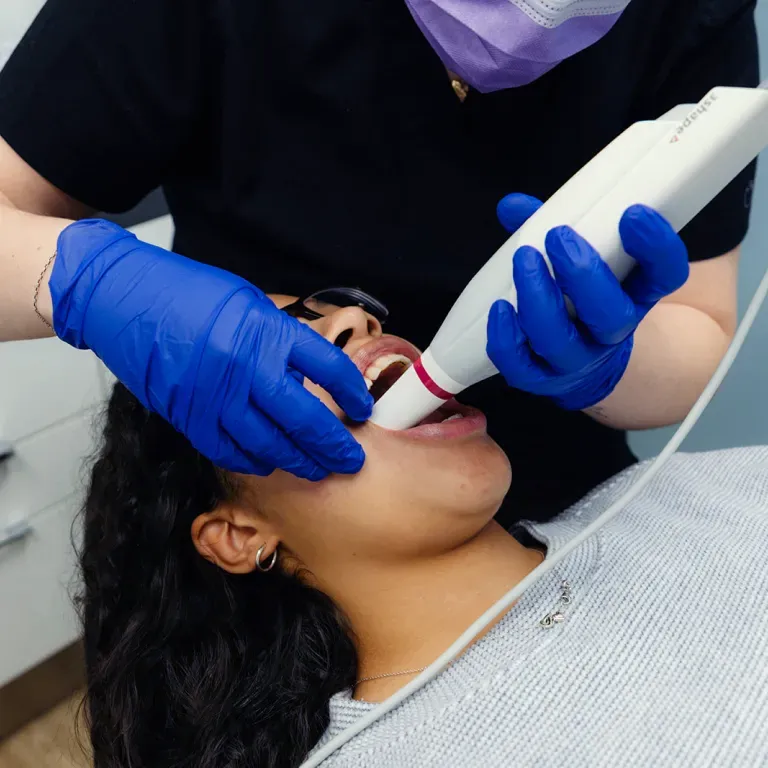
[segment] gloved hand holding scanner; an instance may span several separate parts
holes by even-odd
[[[362,466],[365,453],[337,417],[302,385],[304,375],[327,390],[351,419],[364,422],[373,407],[362,376],[346,355],[306,326],[276,308],[265,294],[245,280],[223,270],[197,262],[140,241],[121,227],[101,220],[86,220],[68,226],[59,237],[57,254],[50,277],[54,329],[60,338],[79,349],[91,349],[147,408],[163,416],[202,453],[223,469],[264,476],[278,468],[315,481],[330,473],[356,473]]]
[[[594,248],[568,226],[551,229],[546,240],[547,253],[555,271],[552,277],[540,252],[526,245],[517,250],[512,264],[517,296],[517,311],[509,302],[501,300],[492,305],[488,326],[488,355],[511,387],[548,397],[565,410],[583,410],[595,406],[611,395],[628,367],[637,326],[656,304],[685,284],[689,273],[688,252],[682,240],[665,219],[647,206],[636,205],[626,211],[619,225],[623,248],[638,264],[622,286]],[[525,195],[508,195],[497,206],[502,225],[512,234],[541,206],[541,202]],[[576,319],[570,318],[565,301],[566,295],[574,306]]]

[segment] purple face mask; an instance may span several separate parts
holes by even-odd
[[[593,44],[607,33],[631,0],[404,0],[416,22],[447,68],[481,92],[489,92],[528,84],[553,68],[560,62]]]

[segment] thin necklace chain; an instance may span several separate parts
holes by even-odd
[[[356,685],[359,685],[364,682],[381,679],[420,673],[427,669],[427,666],[417,669],[413,669],[376,675],[361,678],[356,681]],[[546,558],[546,554],[537,549],[536,551],[541,556],[540,565]]]
[[[405,670],[404,671],[387,673],[373,676],[365,677],[358,680],[356,684],[358,685],[364,682],[380,679],[419,673],[425,670],[428,667],[423,667],[419,669]]]

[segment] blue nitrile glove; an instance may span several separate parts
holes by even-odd
[[[590,407],[605,399],[614,389],[626,370],[633,347],[633,334],[639,323],[660,299],[684,285],[689,273],[687,248],[663,216],[645,206],[635,205],[626,210],[618,226],[624,249],[638,264],[622,286],[594,249],[568,226],[550,230],[544,243],[556,277],[552,278],[541,254],[529,245],[518,249],[513,260],[513,276],[517,291],[517,312],[508,301],[498,301],[492,306],[488,323],[488,355],[510,385],[533,394],[547,396],[563,409],[578,410]],[[525,195],[508,195],[498,206],[499,219],[508,231],[514,232],[542,203]],[[564,295],[571,299],[577,314],[576,322],[567,313]]]
[[[56,334],[74,347],[91,349],[145,406],[165,418],[201,452],[220,467],[247,474],[265,475],[278,468],[315,481],[331,472],[354,473],[362,467],[365,453],[339,419],[301,384],[305,375],[328,391],[351,419],[362,421],[369,417],[373,401],[358,370],[343,352],[297,320],[278,310],[259,289],[229,272],[199,263],[140,241],[132,234],[104,220],[76,222],[62,232],[50,281]]]

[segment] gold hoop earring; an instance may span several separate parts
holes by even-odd
[[[269,562],[265,565],[262,564],[261,559],[267,545],[263,544],[257,552],[255,564],[258,570],[264,573],[271,571],[276,563],[278,555],[277,549],[273,552]]]

